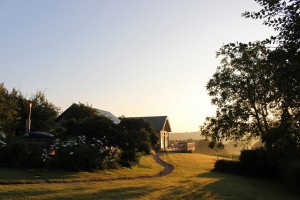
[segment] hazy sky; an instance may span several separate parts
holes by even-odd
[[[63,111],[73,103],[87,103],[93,107],[109,111],[118,116],[124,115],[128,117],[143,116],[168,115],[173,132],[197,131],[207,116],[213,115],[215,110],[211,103],[205,87],[219,63],[215,56],[215,52],[224,44],[237,41],[244,42],[260,40],[274,34],[271,28],[263,26],[261,21],[242,18],[241,13],[245,11],[256,11],[261,8],[252,0],[70,0],[0,0],[0,83],[4,82],[5,87],[10,90],[14,87],[20,90],[28,98],[38,90],[44,91],[48,100],[57,106]]]

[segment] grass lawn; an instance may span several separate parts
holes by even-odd
[[[108,170],[95,172],[70,172],[66,171],[44,170],[22,169],[0,168],[0,184],[5,184],[36,183],[57,183],[66,182],[64,183],[72,182],[76,182],[94,180],[110,180],[120,178],[129,178],[136,177],[141,175],[146,176],[151,176],[156,174],[163,169],[163,167],[154,162],[151,156],[145,156],[141,158],[141,164],[137,166],[130,168],[124,168],[112,170]]]
[[[201,199],[206,200],[229,199],[241,199],[245,200],[262,199],[286,199],[300,199],[300,196],[293,194],[287,190],[279,183],[269,180],[257,179],[221,173],[210,172],[217,157],[198,154],[163,154],[160,157],[167,162],[174,165],[175,169],[172,174],[164,177],[130,180],[123,180],[103,182],[51,184],[47,184],[43,183],[39,184],[0,185],[0,199],[100,199]],[[131,169],[112,170],[108,172],[94,173],[60,173],[46,172],[40,179],[48,174],[47,180],[72,180],[93,179],[96,177],[100,179],[107,179],[119,177],[132,177],[142,175],[153,175],[159,172],[163,168],[154,162],[151,156],[142,158],[142,166]],[[15,171],[5,177],[2,170],[0,168],[0,180],[5,181],[17,181],[16,176],[22,177],[21,180],[29,180],[34,181],[32,174],[20,175],[22,172]]]

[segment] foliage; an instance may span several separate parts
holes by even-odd
[[[156,134],[156,132],[151,124],[145,120],[141,118],[121,118],[121,123],[118,125],[123,128],[122,134],[122,138],[125,142],[122,144],[120,144],[121,147],[126,148],[133,149],[137,149],[139,152],[150,153],[150,149],[155,147],[156,146],[158,142],[158,138]]]
[[[239,174],[241,173],[241,163],[239,161],[227,160],[218,160],[215,162],[214,169],[212,170],[220,172],[232,173]]]
[[[273,159],[283,158],[293,160],[300,160],[300,69],[299,65],[300,61],[299,49],[300,33],[300,15],[299,17],[300,5],[299,0],[256,0],[263,8],[258,12],[245,12],[242,16],[257,19],[265,19],[264,24],[273,27],[279,34],[263,41],[259,42],[245,44],[239,43],[231,43],[222,47],[216,56],[223,56],[221,63],[213,77],[207,84],[207,89],[212,97],[212,103],[217,106],[216,117],[207,118],[206,122],[201,128],[204,136],[212,138],[216,145],[224,139],[243,140],[249,140],[256,137],[261,140],[268,153]],[[275,48],[270,48],[270,44],[276,44]]]
[[[121,151],[120,160],[119,162],[121,166],[126,167],[133,167],[131,166],[135,165],[139,164],[140,160],[141,154],[134,150],[130,149],[124,149]]]
[[[41,145],[32,143],[33,144],[27,145],[27,151],[28,155],[25,160],[24,163],[23,167],[38,169],[46,169],[50,166],[48,166],[49,161],[48,150],[43,148]]]
[[[272,52],[271,50],[268,60],[278,69],[274,71],[274,78],[276,86],[280,94],[281,99],[280,103],[283,111],[281,118],[282,118],[280,126],[272,131],[277,138],[279,134],[284,135],[284,137],[289,139],[280,139],[280,143],[291,143],[292,148],[290,152],[297,152],[293,159],[297,158],[297,153],[299,156],[299,146],[300,140],[299,136],[300,116],[300,53],[300,45],[300,0],[256,0],[263,8],[258,12],[245,12],[243,15],[247,18],[259,19],[264,19],[264,25],[266,25],[274,28],[279,34],[263,41],[268,44],[278,44]],[[289,148],[287,144],[284,148]],[[281,144],[276,145],[281,147]]]
[[[295,190],[299,193],[300,193],[299,189],[300,185],[300,163],[299,161],[297,162],[293,162],[283,163],[282,166],[282,178],[285,184],[290,188]]]
[[[8,136],[22,135],[25,131],[26,120],[28,112],[28,103],[27,101],[21,92],[14,89],[10,92],[5,88],[3,83],[1,83],[0,86],[0,131],[2,131]],[[58,113],[59,108],[55,106],[47,100],[45,94],[41,91],[37,91],[32,97],[33,105],[32,109],[31,122],[32,120],[31,127],[32,130],[47,131],[54,129],[54,120]]]
[[[18,167],[16,168],[24,167],[26,160],[26,159],[29,155],[29,153],[25,142],[21,139],[18,138],[14,140],[9,144],[1,148],[0,149],[0,164],[1,166],[10,167]]]
[[[0,131],[3,131],[5,134],[10,135],[15,135],[17,129],[20,125],[20,117],[21,119],[20,113],[20,109],[19,100],[24,97],[17,91],[14,88],[11,93],[5,88],[3,83],[1,83],[0,86]]]
[[[73,104],[67,111],[62,123],[57,131],[58,135],[61,139],[65,139],[72,136],[78,136],[85,135],[89,141],[92,138],[102,139],[100,138],[106,137],[110,145],[118,145],[119,136],[119,132],[117,127],[111,120],[104,116],[97,114],[97,110],[88,105],[80,104]]]
[[[243,43],[226,45],[216,54],[223,57],[221,63],[213,77],[207,84],[207,89],[212,97],[212,103],[217,106],[216,116],[211,118],[207,118],[207,122],[202,127],[202,135],[212,138],[212,141],[218,144],[224,139],[235,140],[248,140],[257,137],[265,137],[274,122],[273,118],[277,116],[278,110],[276,106],[277,99],[275,93],[276,89],[273,85],[272,76],[272,71],[268,65],[267,58],[269,50],[259,42],[254,43],[244,44]]]
[[[121,122],[119,125],[121,128],[121,137],[122,139],[118,145],[122,148],[121,158],[120,162],[122,166],[130,167],[131,166],[139,163],[139,159],[140,155],[138,152],[142,153],[149,154],[151,149],[157,145],[158,138],[154,129],[150,123],[141,118],[121,118]]]
[[[112,122],[111,120],[104,116],[98,114],[96,109],[92,108],[91,106],[80,103],[78,104],[74,104],[67,110],[61,123],[60,127],[57,131],[61,139],[65,139],[71,136],[79,136],[83,134],[86,135],[87,140],[91,140],[92,138],[101,139],[105,137],[109,146],[118,146],[121,150],[120,163],[124,166],[131,166],[139,162],[139,152],[149,154],[151,148],[157,144],[158,138],[153,127],[147,122],[142,119],[132,118],[122,118],[121,123],[117,125]]]
[[[87,140],[85,136],[78,136],[78,137],[64,141],[58,141],[54,144],[55,152],[55,156],[53,156],[51,162],[54,167],[59,169],[75,171],[99,169],[105,169],[109,168],[116,167],[119,159],[119,149],[116,147],[111,147],[106,145],[106,139],[101,140],[95,139],[95,138],[91,140]]]
[[[42,91],[38,91],[31,97],[32,101],[32,105],[31,124],[31,130],[34,131],[44,131],[53,132],[55,127],[55,118],[56,118],[58,114],[59,108],[54,105],[47,100],[45,95]]]
[[[265,153],[267,152],[262,149],[259,149],[255,150],[243,150],[239,158],[239,161],[227,160],[220,160],[216,161],[214,168],[215,171],[223,172],[228,173],[242,174],[247,176],[265,178],[279,178],[280,171],[278,163],[274,162],[274,160],[268,158],[267,154]]]
[[[0,166],[4,167],[25,168],[39,168],[37,169],[46,168],[47,166],[47,162],[44,158],[48,155],[48,152],[40,146],[41,145],[35,144],[27,145],[25,141],[21,138],[12,138],[10,143],[3,147],[0,147]]]
[[[258,149],[254,150],[243,150],[241,153],[240,160],[242,167],[242,173],[251,176],[266,177],[273,178],[277,178],[280,176],[278,176],[280,172],[278,162],[268,156],[268,154],[265,150],[261,149]]]
[[[274,28],[274,30],[278,31],[278,36],[272,36],[270,40],[266,41],[273,42],[277,42],[280,46],[284,46],[286,48],[290,47],[291,48],[295,48],[299,47],[300,37],[299,24],[300,26],[300,17],[299,13],[300,5],[299,0],[254,0],[258,3],[263,7],[259,12],[251,12],[247,11],[242,15],[247,18],[260,19],[265,19],[263,24]],[[297,45],[293,47],[293,45]]]

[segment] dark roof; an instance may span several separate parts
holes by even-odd
[[[147,121],[151,123],[155,129],[155,130],[159,132],[164,129],[165,124],[169,130],[169,132],[171,132],[171,128],[169,123],[168,118],[167,116],[152,116],[150,117],[139,117],[137,118],[142,118]]]
[[[51,134],[46,132],[34,131],[36,132],[31,132],[28,134],[24,135],[25,138],[49,138],[54,139],[54,136]]]
[[[95,109],[96,113],[99,115],[104,116],[111,120],[112,121],[116,124],[120,123],[120,120],[111,113],[110,112],[98,109]],[[54,120],[57,122],[58,122],[68,113],[70,109],[73,109],[71,108],[77,105],[74,103],[62,113]]]
[[[72,107],[76,106],[76,104],[74,103],[62,113],[55,119],[56,122],[60,121]]]

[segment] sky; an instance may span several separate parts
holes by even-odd
[[[117,116],[135,117],[146,116],[168,116],[173,132],[188,132],[199,131],[199,126],[203,124],[206,117],[214,115],[216,109],[211,103],[211,98],[206,90],[205,86],[216,70],[219,62],[215,55],[218,50],[225,44],[232,42],[245,42],[261,40],[275,34],[272,29],[262,25],[262,21],[242,18],[240,14],[246,11],[257,11],[262,8],[253,0],[50,0],[0,0],[0,81],[10,91],[14,88],[19,89],[28,99],[39,90],[44,92],[48,101],[59,107],[63,111],[73,103],[86,103],[92,107],[108,111]]]

